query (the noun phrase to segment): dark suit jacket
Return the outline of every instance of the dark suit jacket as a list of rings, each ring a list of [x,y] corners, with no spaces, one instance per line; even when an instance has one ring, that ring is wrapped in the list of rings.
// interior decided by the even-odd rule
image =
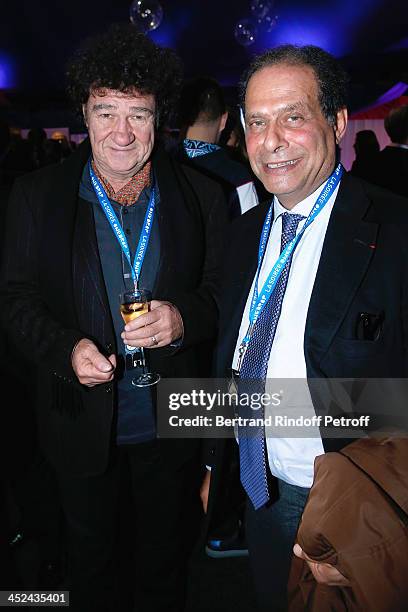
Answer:
[[[407,180],[408,172],[408,150],[400,147],[388,146],[379,152],[377,167],[377,175],[372,179],[375,183],[405,197],[408,197],[408,184]]]
[[[98,251],[92,209],[89,204],[78,198],[78,188],[84,166],[90,154],[87,142],[61,165],[46,168],[17,180],[11,198],[1,287],[2,315],[3,323],[11,336],[39,366],[38,397],[39,433],[45,453],[57,469],[80,475],[101,473],[107,465],[111,440],[115,435],[115,384],[103,384],[90,389],[79,384],[71,367],[71,353],[77,341],[84,337],[90,337],[106,355],[115,352],[115,339]],[[218,313],[217,298],[219,255],[226,214],[226,203],[218,186],[192,170],[182,167],[158,150],[152,159],[160,193],[158,213],[161,248],[161,260],[153,293],[154,299],[167,300],[179,307],[184,323],[184,339],[181,349],[160,348],[150,351],[151,368],[165,377],[193,377],[201,375],[204,356],[209,360],[208,343],[216,334]],[[175,441],[171,453],[188,453],[193,444]]]
[[[241,206],[237,189],[241,186],[254,181],[254,177],[251,173],[250,168],[232,157],[227,147],[222,147],[218,150],[206,155],[198,156],[194,158],[189,158],[184,149],[182,144],[177,151],[177,158],[190,167],[195,168],[201,173],[215,181],[222,187],[225,197],[229,204],[229,214],[231,219],[238,217],[241,213]]]
[[[346,174],[342,180],[328,227],[310,301],[304,337],[304,351],[311,395],[317,414],[326,414],[329,407],[321,383],[311,384],[312,379],[347,378],[405,378],[407,371],[408,315],[408,215],[407,200]],[[217,377],[227,377],[229,373],[244,308],[256,270],[259,239],[264,219],[269,206],[269,201],[253,209],[232,224],[226,261],[220,311],[220,335],[216,361]],[[214,465],[209,505],[209,515],[214,510],[214,521],[225,512],[217,499],[226,501],[231,479],[231,463],[236,464],[236,442],[219,440],[208,449],[207,461]],[[380,336],[376,341],[356,339],[356,326],[359,313],[382,314],[383,320]],[[339,449],[350,441],[343,438],[323,437],[323,444],[326,451]],[[334,413],[341,414],[342,406],[333,406]]]

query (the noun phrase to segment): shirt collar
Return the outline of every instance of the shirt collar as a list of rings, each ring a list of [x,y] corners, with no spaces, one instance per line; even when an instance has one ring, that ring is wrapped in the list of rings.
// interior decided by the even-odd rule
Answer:
[[[108,197],[123,206],[130,206],[137,202],[143,190],[151,185],[151,161],[149,160],[142,169],[133,176],[122,188],[115,192],[113,188],[108,181],[98,170],[93,160],[92,163],[92,167],[96,175],[103,186]]]
[[[94,204],[99,202],[92,184],[89,171],[88,162],[84,167],[79,187],[78,195],[85,200]],[[151,193],[151,185],[154,184],[154,172],[152,167],[151,169],[150,186],[145,187],[140,194],[138,200],[127,207],[131,207],[137,205],[146,199],[149,200]],[[121,206],[123,205],[115,201],[115,197],[112,198],[107,194],[111,204]],[[159,197],[158,189],[156,184],[156,203],[158,203]],[[89,161],[93,161],[91,157]]]
[[[199,140],[189,139],[184,139],[183,145],[185,152],[189,158],[192,158],[200,156],[209,154],[219,150],[221,148],[218,145]]]
[[[326,181],[325,181],[312,193],[293,207],[291,210],[286,209],[279,201],[276,195],[274,197],[273,202],[274,218],[275,220],[281,215],[286,212],[290,214],[299,214],[307,218],[314,206],[322,188]]]

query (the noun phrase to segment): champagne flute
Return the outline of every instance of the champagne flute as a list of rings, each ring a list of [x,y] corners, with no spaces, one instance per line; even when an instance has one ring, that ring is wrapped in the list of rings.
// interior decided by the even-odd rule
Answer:
[[[135,288],[127,291],[120,294],[120,312],[125,324],[148,312],[150,307],[151,297],[151,292],[147,290]],[[132,379],[132,385],[136,387],[142,387],[151,386],[157,383],[160,379],[160,375],[157,373],[148,372],[146,362],[145,355],[143,347],[133,347],[125,344],[125,354],[133,356],[137,351],[140,355],[140,361],[143,372],[140,376]]]

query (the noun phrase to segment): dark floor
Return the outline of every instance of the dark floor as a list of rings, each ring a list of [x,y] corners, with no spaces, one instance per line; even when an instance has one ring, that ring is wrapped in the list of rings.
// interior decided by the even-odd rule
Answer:
[[[251,582],[248,570],[248,561],[246,557],[221,559],[211,559],[203,552],[199,551],[195,554],[191,564],[187,612],[202,612],[206,611],[217,612],[253,612],[255,608]],[[38,569],[36,543],[31,541],[20,545],[14,556],[21,583],[19,588],[27,590],[34,589],[36,584],[36,573]]]
[[[209,558],[203,550],[197,550],[194,554],[191,563],[189,585],[187,612],[252,612],[256,611],[247,557],[216,559]],[[20,584],[18,589],[27,590],[36,589],[36,580],[39,567],[39,558],[37,545],[34,539],[28,539],[14,548],[13,557]],[[63,584],[55,588],[63,589]],[[121,612],[118,608],[115,612]]]
[[[247,557],[220,559],[211,559],[205,553],[200,551],[195,556],[192,564],[187,612],[202,612],[206,611],[217,612],[255,612],[256,608]]]

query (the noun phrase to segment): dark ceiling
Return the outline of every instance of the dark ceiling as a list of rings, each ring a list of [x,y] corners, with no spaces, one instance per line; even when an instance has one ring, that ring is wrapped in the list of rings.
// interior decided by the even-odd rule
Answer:
[[[161,0],[164,13],[162,24],[150,35],[156,42],[176,49],[184,61],[187,75],[203,73],[216,77],[225,85],[234,86],[251,57],[269,47],[284,42],[318,44],[342,58],[352,75],[354,91],[354,106],[364,103],[399,80],[408,81],[408,14],[406,0],[275,0],[274,11],[279,17],[276,27],[269,33],[260,31],[253,45],[247,47],[239,46],[234,37],[235,25],[240,18],[250,16],[249,0]],[[130,0],[38,0],[34,2],[24,0],[20,3],[2,2],[0,29],[0,85],[11,99],[63,100],[64,80],[64,66],[71,53],[82,39],[104,29],[112,22],[128,20]]]

